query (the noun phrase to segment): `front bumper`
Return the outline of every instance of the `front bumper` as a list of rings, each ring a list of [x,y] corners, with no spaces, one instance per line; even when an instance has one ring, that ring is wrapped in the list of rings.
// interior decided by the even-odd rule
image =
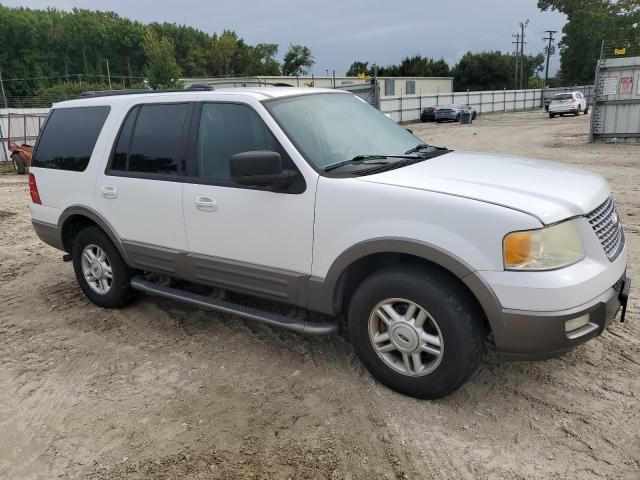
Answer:
[[[552,312],[533,312],[505,309],[502,313],[502,319],[505,330],[496,336],[496,347],[501,357],[513,360],[537,360],[551,358],[560,355],[589,340],[601,334],[607,326],[611,323],[622,307],[621,321],[624,321],[631,281],[625,274],[618,282],[601,295],[584,305],[568,310]],[[589,322],[582,327],[569,332],[565,332],[565,322],[589,314]]]

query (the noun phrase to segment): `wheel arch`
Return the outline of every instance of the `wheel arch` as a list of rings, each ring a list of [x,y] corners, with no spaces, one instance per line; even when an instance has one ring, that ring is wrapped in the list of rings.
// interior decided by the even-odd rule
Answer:
[[[118,251],[127,264],[130,265],[126,252],[121,241],[113,228],[100,214],[89,208],[82,206],[71,206],[64,210],[59,219],[58,224],[63,247],[66,252],[71,252],[72,243],[75,236],[81,230],[90,226],[96,226],[106,234],[115,246]]]
[[[493,331],[492,323],[501,321],[501,307],[493,291],[475,271],[472,267],[463,260],[439,247],[420,241],[395,238],[383,238],[365,241],[350,247],[333,262],[325,278],[321,279],[315,277],[311,277],[308,300],[310,309],[332,315],[337,315],[345,311],[348,299],[362,280],[376,271],[387,266],[399,263],[418,263],[428,268],[434,268],[444,272],[456,280],[477,304],[484,317],[483,322]]]

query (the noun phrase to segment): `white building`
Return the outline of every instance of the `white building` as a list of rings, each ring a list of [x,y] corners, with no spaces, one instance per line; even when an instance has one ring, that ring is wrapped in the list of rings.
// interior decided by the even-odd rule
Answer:
[[[270,84],[285,84],[300,87],[340,88],[345,86],[366,84],[370,81],[356,77],[338,76],[322,76],[308,75],[306,76],[266,76],[244,77],[214,78],[186,78],[182,79],[186,87],[197,83],[210,85],[215,88],[242,86],[248,86],[262,82]],[[453,91],[453,77],[379,77],[380,91],[381,97],[400,96],[415,96],[442,93],[449,93]]]

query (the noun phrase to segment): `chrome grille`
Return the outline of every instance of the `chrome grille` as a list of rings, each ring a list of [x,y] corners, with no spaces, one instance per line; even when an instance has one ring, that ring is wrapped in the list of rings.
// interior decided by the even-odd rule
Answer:
[[[609,260],[614,261],[619,255],[623,248],[625,240],[622,225],[619,220],[613,199],[609,197],[604,203],[585,216],[586,217],[601,243]]]

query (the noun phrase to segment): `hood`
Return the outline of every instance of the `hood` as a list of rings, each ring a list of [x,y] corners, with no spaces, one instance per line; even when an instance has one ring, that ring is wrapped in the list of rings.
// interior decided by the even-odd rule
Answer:
[[[401,168],[359,178],[358,180],[454,195],[500,205],[536,216],[544,224],[549,224],[572,217],[587,214],[605,201],[610,194],[607,182],[599,175],[580,169],[553,162],[500,155],[452,151],[444,155]]]

